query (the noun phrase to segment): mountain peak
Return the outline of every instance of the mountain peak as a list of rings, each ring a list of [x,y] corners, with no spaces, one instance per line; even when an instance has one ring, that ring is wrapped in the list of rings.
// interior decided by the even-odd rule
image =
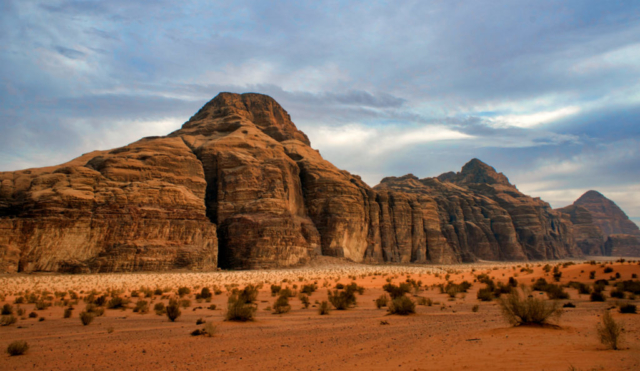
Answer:
[[[624,212],[612,201],[599,192],[594,190],[590,190],[585,193],[572,204],[582,206],[590,212],[593,218],[594,223],[599,226],[603,233],[605,238],[613,234],[626,234],[640,236],[640,230],[636,224],[632,222]]]
[[[216,126],[215,120],[223,118],[225,123],[235,118],[239,120],[244,119],[251,122],[263,132],[279,142],[291,139],[296,139],[310,146],[309,138],[295,126],[286,110],[274,99],[267,95],[256,93],[245,93],[241,94],[226,92],[221,92],[206,104],[183,125],[182,129],[190,129],[203,127]]]
[[[446,181],[458,184],[474,184],[479,183],[494,184],[511,185],[507,177],[501,173],[499,173],[491,166],[476,158],[475,157],[463,166],[460,172],[456,173],[449,172],[442,174],[437,178],[441,181]]]

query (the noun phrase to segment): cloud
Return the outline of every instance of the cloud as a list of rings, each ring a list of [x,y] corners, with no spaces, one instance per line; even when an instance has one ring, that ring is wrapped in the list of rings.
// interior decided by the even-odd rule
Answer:
[[[493,127],[508,127],[510,126],[522,128],[529,128],[556,121],[579,112],[581,108],[574,106],[569,107],[564,107],[551,111],[547,111],[524,114],[516,114],[495,116],[489,119]]]

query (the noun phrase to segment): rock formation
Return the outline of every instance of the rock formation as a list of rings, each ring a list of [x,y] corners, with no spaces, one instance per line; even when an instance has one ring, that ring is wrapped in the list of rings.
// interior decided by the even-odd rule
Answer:
[[[584,194],[571,205],[557,210],[569,215],[574,226],[575,237],[578,245],[586,255],[640,256],[640,230],[615,203],[596,191],[590,190]]]
[[[344,257],[358,262],[441,263],[471,262],[478,259],[501,260],[554,259],[580,255],[585,248],[574,241],[576,226],[570,222],[573,216],[552,210],[547,203],[520,193],[502,173],[474,158],[457,173],[447,173],[435,178],[419,179],[412,175],[386,178],[372,189],[357,176],[341,170],[322,158],[278,103],[266,95],[221,93],[208,103],[178,130],[164,137],[149,137],[116,150],[92,152],[60,166],[0,173],[0,270],[6,272],[27,271],[100,272],[187,269],[254,269],[302,265],[317,255]]]

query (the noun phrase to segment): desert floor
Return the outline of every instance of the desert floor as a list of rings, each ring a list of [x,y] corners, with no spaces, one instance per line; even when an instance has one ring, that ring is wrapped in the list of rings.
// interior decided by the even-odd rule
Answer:
[[[498,282],[506,282],[510,276],[528,285],[541,276],[553,283],[553,275],[542,270],[545,263],[487,263],[451,266],[382,265],[376,266],[331,262],[308,268],[261,271],[194,273],[190,272],[86,275],[0,275],[0,300],[24,311],[15,324],[0,327],[0,370],[125,370],[237,370],[335,370],[339,369],[392,370],[640,370],[640,314],[620,314],[616,305],[639,300],[609,298],[612,285],[606,286],[606,302],[590,302],[589,297],[569,288],[570,299],[559,301],[574,303],[576,308],[564,308],[556,327],[513,327],[503,318],[498,301],[482,302],[476,298],[477,291],[486,285],[474,281],[476,275],[486,273]],[[78,315],[87,304],[79,299],[70,318],[63,318],[64,303],[55,296],[52,307],[37,311],[34,304],[14,304],[16,297],[31,293],[76,291],[82,299],[92,290],[104,293],[107,289],[123,290],[121,296],[131,300],[127,309],[108,310],[87,326],[82,325]],[[382,287],[390,277],[395,285],[410,278],[421,282],[426,289],[409,295],[414,300],[423,297],[431,299],[433,305],[416,305],[416,314],[405,316],[389,315],[386,308],[377,309],[374,300],[384,293]],[[596,271],[595,279],[609,279],[617,273],[621,276],[611,284],[632,278],[632,274],[640,275],[640,263],[633,261],[560,266],[562,284],[574,281],[594,284],[588,273]],[[242,323],[224,321],[229,289],[263,283],[257,300],[258,308],[255,321]],[[357,295],[357,307],[342,311],[332,310],[329,315],[318,315],[318,302],[327,300],[327,286],[352,283],[354,276],[357,283],[365,288],[364,295]],[[310,296],[311,306],[305,310],[298,297],[290,298],[291,312],[274,315],[270,309],[277,298],[271,296],[270,284],[299,288],[315,281],[319,289]],[[625,328],[621,351],[608,350],[599,342],[596,327],[607,309]],[[191,304],[174,323],[153,311],[153,304],[167,301],[182,286],[189,287]],[[451,282],[473,282],[472,288],[452,299],[432,285],[445,283],[446,274]],[[26,340],[31,347],[23,356],[9,356],[4,350],[13,340]],[[191,331],[204,327],[195,323],[199,318],[216,325],[215,337],[191,336]],[[195,300],[195,294],[204,286],[222,290],[208,302]],[[130,296],[142,287],[159,288],[167,292],[145,299]],[[131,311],[138,299],[152,302],[149,313],[141,314]],[[532,295],[547,298],[547,294],[535,291]],[[604,274],[605,267],[613,268],[613,272]],[[525,267],[533,268],[533,272],[521,271]],[[31,312],[36,312],[37,318],[28,318]],[[207,308],[212,304],[218,306],[214,311]],[[472,311],[474,304],[479,306],[477,313]]]

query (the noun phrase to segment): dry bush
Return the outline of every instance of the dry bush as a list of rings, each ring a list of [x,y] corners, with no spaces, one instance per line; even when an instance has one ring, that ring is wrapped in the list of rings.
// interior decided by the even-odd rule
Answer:
[[[626,304],[624,304],[619,307],[619,311],[620,313],[629,314],[633,314],[637,313],[637,309],[636,305],[628,303]]]
[[[389,301],[389,297],[388,296],[383,294],[378,298],[375,301],[376,307],[379,309],[387,306]]]
[[[79,316],[82,324],[85,326],[89,325],[93,320],[95,317],[96,316],[92,313],[86,311],[82,311]]]
[[[2,315],[9,315],[13,314],[13,306],[7,303],[3,305],[1,312]]]
[[[309,307],[310,303],[310,301],[308,296],[303,294],[300,294],[299,297],[300,300],[303,305],[304,309],[306,309]]]
[[[229,297],[228,302],[227,310],[225,318],[229,321],[238,321],[242,322],[251,321],[254,319],[254,314],[256,310],[255,306],[246,302],[241,295],[234,294]]]
[[[405,293],[409,293],[411,290],[411,285],[408,283],[401,283],[397,286],[393,284],[389,283],[388,283],[383,286],[383,290],[387,292],[388,292],[391,297],[391,299],[394,299],[404,295]]]
[[[133,312],[138,312],[136,313],[144,314],[149,312],[149,303],[145,300],[139,300],[136,304],[135,309],[134,307]]]
[[[7,353],[11,356],[23,355],[29,348],[28,342],[19,340],[20,341],[12,341],[7,348]]]
[[[477,304],[472,307],[472,312],[478,312],[479,308],[479,304],[478,306]]]
[[[211,322],[207,322],[204,327],[202,331],[203,331],[205,336],[209,337],[213,337],[217,332],[217,327]]]
[[[320,315],[325,315],[329,314],[330,310],[330,306],[328,302],[326,301],[322,301],[319,306],[319,310],[318,310]]]
[[[17,322],[17,318],[11,314],[9,315],[3,315],[0,319],[0,326],[8,326],[13,324]]]
[[[164,303],[160,302],[154,305],[154,311],[155,311],[157,315],[161,315],[165,314],[166,310]]]
[[[280,295],[276,301],[273,306],[274,314],[281,314],[286,313],[290,311],[291,307],[289,304],[288,297],[283,295]]]
[[[391,314],[406,315],[415,313],[415,303],[408,297],[403,295],[392,300],[387,311]]]
[[[599,323],[597,327],[598,334],[600,338],[601,343],[609,348],[614,350],[618,350],[621,339],[623,328],[621,324],[615,321],[607,310],[602,317],[602,323]]]
[[[175,321],[181,314],[179,301],[172,299],[165,309],[166,310],[166,314],[168,318],[171,322],[175,322]]]
[[[70,318],[72,315],[74,307],[69,307],[64,310],[63,318]]]
[[[530,290],[525,289],[522,295],[518,290],[514,290],[509,294],[499,299],[499,303],[503,314],[506,320],[514,326],[531,325],[546,325],[551,318],[559,318],[562,312],[559,306],[558,302],[546,302],[545,300],[533,297]]]

